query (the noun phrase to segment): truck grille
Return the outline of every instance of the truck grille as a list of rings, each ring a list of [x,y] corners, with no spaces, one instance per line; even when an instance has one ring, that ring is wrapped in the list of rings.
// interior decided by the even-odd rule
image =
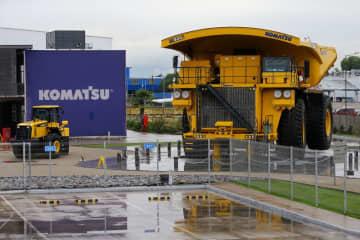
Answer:
[[[29,127],[21,126],[16,129],[16,140],[27,140],[31,139],[31,127]]]
[[[239,88],[228,87],[224,88],[215,88],[226,100],[230,104],[234,107],[253,128],[255,127],[255,90],[252,88]],[[242,126],[240,121],[235,120],[233,116],[222,106],[212,94],[207,91],[202,91],[199,104],[200,104],[200,116],[201,128],[214,128],[217,121],[233,121],[234,127],[237,128],[243,128],[246,126]]]

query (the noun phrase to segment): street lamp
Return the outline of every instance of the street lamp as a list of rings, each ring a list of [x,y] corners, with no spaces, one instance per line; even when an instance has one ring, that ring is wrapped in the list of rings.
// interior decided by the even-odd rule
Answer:
[[[345,82],[345,109],[347,109],[347,100],[348,102],[347,95],[347,74],[348,70],[344,70],[344,74],[345,74],[344,78]],[[360,52],[353,52],[355,53],[345,55],[344,59],[345,59],[351,56],[358,55],[360,54]],[[351,66],[349,70],[351,71]]]

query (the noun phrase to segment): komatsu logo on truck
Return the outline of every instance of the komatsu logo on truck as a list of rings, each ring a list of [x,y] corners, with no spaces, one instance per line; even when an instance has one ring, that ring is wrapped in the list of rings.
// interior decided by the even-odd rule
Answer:
[[[100,89],[94,88],[91,86],[87,87],[89,88],[81,89],[40,89],[39,92],[39,101],[50,101],[48,100],[57,101],[71,101],[80,100],[78,101],[89,100],[96,101],[101,100],[105,101],[110,99],[110,95],[111,91],[110,89]]]
[[[290,41],[291,43],[292,39],[292,36],[286,35],[287,34],[282,34],[271,32],[267,31],[269,32],[265,32],[265,36],[266,36],[282,40]]]

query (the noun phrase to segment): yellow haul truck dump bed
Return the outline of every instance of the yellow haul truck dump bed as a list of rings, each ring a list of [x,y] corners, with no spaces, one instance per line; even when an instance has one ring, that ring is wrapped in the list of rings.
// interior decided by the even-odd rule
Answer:
[[[190,149],[194,150],[206,139],[235,139],[264,140],[276,142],[282,145],[301,147],[308,146],[313,149],[328,149],[330,145],[332,136],[332,109],[330,99],[321,92],[314,89],[333,65],[337,57],[335,48],[323,46],[309,41],[301,41],[299,37],[264,29],[237,27],[220,27],[191,31],[175,35],[162,40],[162,47],[176,50],[184,54],[184,59],[178,67],[178,58],[174,56],[173,63],[176,74],[176,81],[172,86],[174,90],[173,106],[183,109],[183,132],[185,153],[188,157],[192,157]],[[191,144],[191,148],[185,147]]]

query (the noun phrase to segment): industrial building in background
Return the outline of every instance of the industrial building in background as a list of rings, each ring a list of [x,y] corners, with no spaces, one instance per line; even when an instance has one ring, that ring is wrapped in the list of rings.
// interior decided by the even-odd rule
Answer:
[[[42,31],[0,27],[0,130],[5,129],[15,135],[16,124],[25,120],[25,115],[31,116],[31,106],[35,104],[57,104],[65,106],[66,111],[65,115],[70,121],[72,125],[72,136],[81,135],[106,135],[108,131],[114,134],[125,135],[125,112],[125,51],[104,51],[112,49],[112,38],[108,37],[86,35],[84,31],[69,31],[65,30],[48,32]],[[105,117],[107,113],[98,113],[105,105],[113,112],[118,110],[117,114],[111,114],[114,124],[102,125],[98,124],[96,128],[89,126],[90,122],[96,124],[101,116]],[[77,110],[88,110],[82,113],[81,123],[72,118],[71,114]],[[79,90],[83,94],[91,91],[93,95],[89,98],[86,93],[81,100],[78,94]],[[99,105],[95,99],[106,99]],[[65,93],[58,98],[57,94]],[[91,105],[95,110],[90,111]],[[118,100],[117,104],[111,105]]]

